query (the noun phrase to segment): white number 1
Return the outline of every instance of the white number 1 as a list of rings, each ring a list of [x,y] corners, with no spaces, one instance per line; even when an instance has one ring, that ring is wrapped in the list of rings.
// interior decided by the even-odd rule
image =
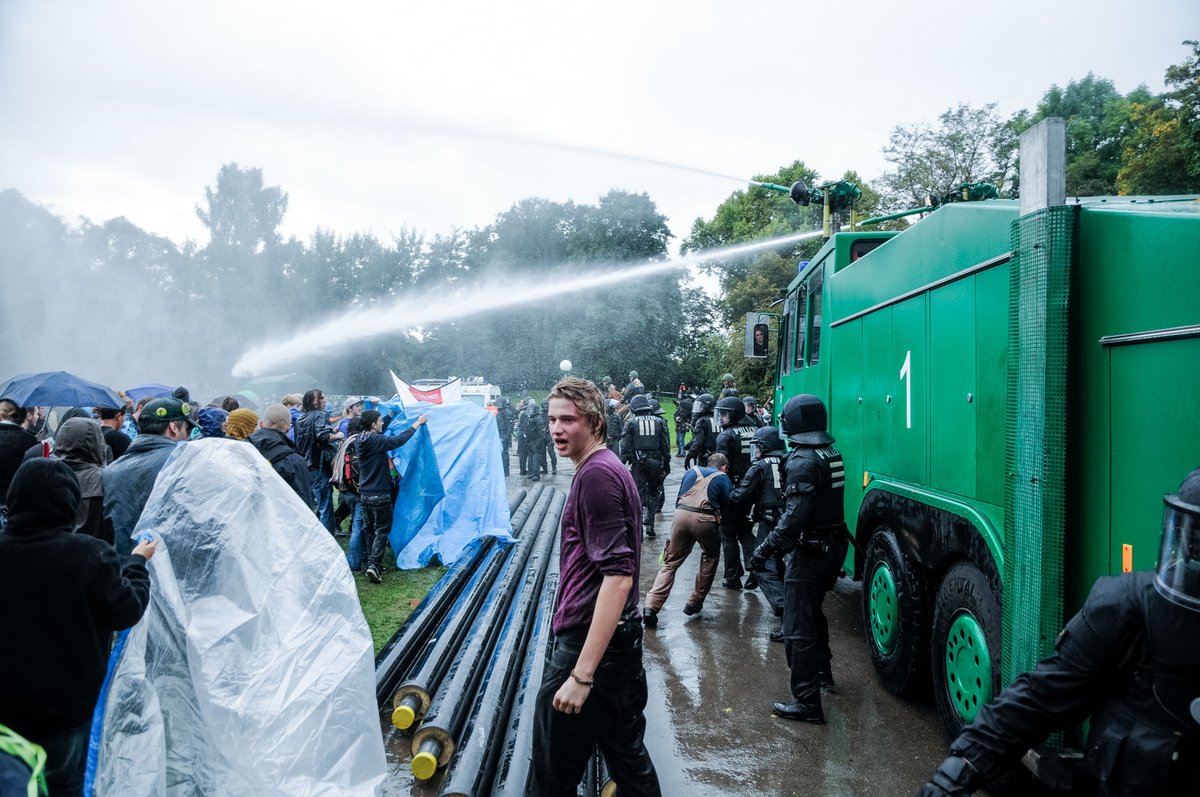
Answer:
[[[899,375],[901,380],[905,381],[906,397],[906,428],[911,428],[911,350],[908,350],[904,362],[900,370]]]

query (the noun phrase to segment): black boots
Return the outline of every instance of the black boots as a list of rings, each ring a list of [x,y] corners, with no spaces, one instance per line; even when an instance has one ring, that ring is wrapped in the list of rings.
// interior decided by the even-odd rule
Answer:
[[[820,703],[810,704],[803,704],[794,700],[789,703],[774,703],[772,707],[773,713],[780,718],[820,725],[826,722]]]

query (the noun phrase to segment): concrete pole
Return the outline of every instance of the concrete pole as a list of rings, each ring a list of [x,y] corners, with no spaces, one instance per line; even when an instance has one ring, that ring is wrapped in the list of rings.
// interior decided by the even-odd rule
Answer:
[[[1052,116],[1020,134],[1020,200],[1019,211],[1022,216],[1040,209],[1065,204],[1065,120]]]

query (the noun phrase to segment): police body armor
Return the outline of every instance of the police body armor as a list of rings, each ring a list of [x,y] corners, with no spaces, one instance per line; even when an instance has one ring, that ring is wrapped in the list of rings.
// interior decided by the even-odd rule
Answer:
[[[693,438],[689,446],[689,458],[693,460],[695,465],[707,466],[708,456],[715,452],[717,436],[712,423],[711,415],[705,415],[696,419],[693,424]]]
[[[763,471],[758,495],[755,505],[754,520],[771,524],[777,522],[783,506],[783,477],[781,465],[783,457],[777,454],[767,454],[755,462],[751,468],[761,467]]]
[[[633,455],[638,462],[649,462],[661,466],[660,429],[663,422],[661,418],[650,414],[634,415],[629,422],[634,428],[633,439]]]
[[[751,465],[750,443],[757,429],[746,419],[737,425],[728,427],[717,436],[716,451],[725,455],[729,461],[727,473],[734,484],[738,484]]]
[[[1123,696],[1108,701],[1094,716],[1089,737],[1089,754],[1105,795],[1174,794],[1177,787],[1187,783],[1196,784],[1200,774],[1200,725],[1190,716],[1192,702],[1200,698],[1200,622],[1196,614],[1165,599],[1151,587],[1134,591],[1142,599],[1134,610],[1142,615],[1146,636],[1147,653],[1134,675],[1134,684]],[[1107,783],[1110,774],[1115,782]]]
[[[847,534],[844,521],[844,464],[841,454],[831,445],[816,447],[798,446],[783,461],[781,469],[785,478],[783,497],[785,504],[807,492],[813,492],[813,504],[804,528],[793,530],[798,536],[795,541],[800,545],[810,545],[826,549],[838,543],[840,537]],[[817,484],[813,484],[809,473],[815,474]]]

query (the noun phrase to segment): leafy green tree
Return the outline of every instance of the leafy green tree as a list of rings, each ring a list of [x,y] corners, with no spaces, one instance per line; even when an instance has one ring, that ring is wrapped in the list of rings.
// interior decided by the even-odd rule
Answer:
[[[995,102],[977,108],[961,103],[941,113],[936,127],[925,124],[894,127],[883,153],[893,167],[881,180],[886,208],[895,211],[922,205],[930,193],[940,197],[963,184],[983,181],[1003,186],[1010,182],[1013,163],[1012,152],[1015,147],[1011,132],[999,116]]]
[[[1066,178],[1068,195],[1111,195],[1117,192],[1116,178],[1120,166],[1125,139],[1132,129],[1133,105],[1148,102],[1152,96],[1143,85],[1124,97],[1117,92],[1111,80],[1100,78],[1089,72],[1084,79],[1069,82],[1065,89],[1053,84],[1046,92],[1029,121],[1033,125],[1048,117],[1062,117],[1066,124],[1067,148]]]
[[[1171,194],[1200,192],[1200,42],[1189,40],[1184,42],[1193,52],[1181,63],[1167,67],[1165,78],[1169,91],[1159,97],[1143,102],[1133,101],[1130,119],[1132,130],[1124,141],[1116,182],[1118,190],[1124,194]]]

